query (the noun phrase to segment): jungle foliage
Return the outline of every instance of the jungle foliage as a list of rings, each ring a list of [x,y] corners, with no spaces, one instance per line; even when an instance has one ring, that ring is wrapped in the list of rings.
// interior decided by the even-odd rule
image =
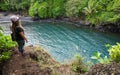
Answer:
[[[35,17],[39,17],[43,19],[50,18],[69,17],[72,18],[70,17],[75,17],[79,18],[84,17],[84,18],[86,21],[90,21],[93,24],[97,25],[101,23],[108,22],[116,22],[120,20],[120,0],[0,0],[0,10],[19,10],[24,9],[28,10],[30,16]]]
[[[63,15],[64,9],[64,0],[43,0],[39,1],[34,2],[36,3],[31,4],[31,6],[29,10],[29,15],[33,17],[38,16],[41,18],[56,18]]]
[[[17,44],[16,43],[12,41],[10,36],[6,35],[5,35],[1,32],[3,32],[3,30],[0,26],[0,64],[3,60],[4,61],[10,58],[11,51],[10,51],[12,47],[13,47]]]
[[[6,11],[11,10],[21,10],[28,9],[30,5],[30,0],[0,0],[0,10],[8,10]]]

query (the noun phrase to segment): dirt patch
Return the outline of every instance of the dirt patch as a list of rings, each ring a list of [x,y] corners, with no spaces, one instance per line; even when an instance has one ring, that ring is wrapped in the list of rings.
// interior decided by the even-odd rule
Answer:
[[[13,49],[12,54],[10,60],[4,63],[2,70],[2,75],[69,75],[67,74],[71,75],[75,75],[75,74],[71,69],[70,67],[66,65],[62,65],[54,60],[50,55],[47,55],[49,54],[39,47],[36,47],[30,46],[25,48],[26,52],[25,50],[26,55],[24,56],[23,56],[18,52],[17,48]]]

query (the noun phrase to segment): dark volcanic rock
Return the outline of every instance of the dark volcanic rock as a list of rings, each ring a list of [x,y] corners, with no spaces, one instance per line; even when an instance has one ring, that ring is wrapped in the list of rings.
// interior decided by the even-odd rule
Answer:
[[[93,65],[89,71],[90,72],[88,72],[84,75],[120,75],[120,64],[118,63],[113,62],[109,64],[104,65],[106,64],[99,64]]]
[[[120,22],[116,22],[118,23],[105,23],[98,25],[96,25],[95,29],[96,29],[103,32],[116,32],[120,33]]]

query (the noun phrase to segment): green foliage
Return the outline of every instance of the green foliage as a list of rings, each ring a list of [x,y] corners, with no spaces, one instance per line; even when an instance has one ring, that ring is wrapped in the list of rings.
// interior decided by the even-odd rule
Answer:
[[[48,9],[47,11],[48,7],[48,3],[47,2],[43,2],[39,4],[38,11],[38,16],[41,18],[47,18],[48,14],[47,13]]]
[[[10,53],[11,55],[10,49],[16,45],[16,43],[12,41],[10,36],[4,35],[1,31],[0,34],[0,63],[3,61],[8,59],[9,57],[10,59]],[[1,30],[1,29],[0,28],[0,30]]]
[[[0,5],[0,9],[5,10],[14,10],[27,9],[29,7],[30,1],[31,0],[3,0],[1,4]]]
[[[63,15],[64,11],[64,0],[53,0],[52,13],[52,17],[55,18],[59,16]],[[49,9],[49,11],[50,11],[50,10]]]
[[[96,0],[92,1],[94,0],[89,0],[88,2],[88,6],[84,8],[84,11],[83,11],[86,15],[86,20],[87,20],[94,24],[99,24],[105,22],[118,22],[116,21],[120,20],[120,2],[119,4],[120,0],[111,0],[113,1],[107,0]]]
[[[94,0],[89,0],[87,4],[87,8],[86,6],[83,11],[86,15],[86,20],[87,20],[94,24],[97,23],[98,23],[99,19],[98,21],[97,16],[98,15],[100,10],[103,10],[102,7],[97,0],[92,1]]]
[[[79,54],[77,54],[74,56],[75,58],[73,61],[71,67],[72,65],[72,70],[75,72],[80,72],[78,73],[85,72],[87,71],[87,67],[83,64],[82,59]]]
[[[29,15],[33,17],[38,16],[41,18],[56,18],[62,15],[63,14],[64,6],[64,0],[46,0],[44,1],[38,1],[32,4],[29,10]]]
[[[23,9],[21,10],[28,9],[30,6],[30,0],[22,0],[21,2],[17,1],[17,3],[16,1],[17,5],[15,5],[15,9],[18,10]],[[13,10],[14,10],[14,9],[13,8]]]
[[[6,4],[0,4],[0,9],[5,10],[5,11],[9,9],[8,8]]]
[[[48,6],[47,2],[37,2],[39,1],[35,2],[30,8],[29,11],[29,15],[33,17],[38,16],[41,18],[46,18],[47,16],[47,12],[48,8],[47,10]]]
[[[118,13],[120,12],[120,0],[113,0],[112,2],[111,0],[106,9],[109,11],[119,12]]]
[[[29,15],[33,17],[38,14],[38,8],[36,7],[39,7],[39,3],[37,2],[32,5],[31,6],[29,10]]]
[[[95,60],[99,63],[103,64],[107,64],[110,63],[110,59],[106,56],[102,58],[101,55],[101,53],[99,52],[94,52],[92,57],[91,58]]]
[[[65,11],[66,15],[66,16],[71,17],[77,17],[82,13],[82,9],[86,6],[87,0],[82,1],[84,0],[68,0],[65,5],[65,7],[66,13]]]
[[[120,62],[120,43],[117,43],[117,44],[113,46],[108,50],[109,52],[110,57],[113,61],[118,62]]]
[[[10,58],[11,52],[9,51],[5,51],[7,52],[2,52],[0,55],[0,63],[3,61],[8,60]]]
[[[94,0],[89,0],[87,5],[88,6],[84,8],[84,12],[85,14],[90,16],[91,15],[96,12],[97,12],[96,7],[97,9],[98,3],[96,0],[92,1]]]

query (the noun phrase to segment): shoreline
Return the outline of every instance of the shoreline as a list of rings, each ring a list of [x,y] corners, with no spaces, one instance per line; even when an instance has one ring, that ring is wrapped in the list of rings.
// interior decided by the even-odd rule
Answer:
[[[88,28],[102,32],[118,33],[120,33],[120,22],[119,21],[115,23],[109,23],[111,22],[105,23],[103,23],[98,25],[94,25],[89,22],[88,22],[84,20],[80,20],[76,18],[71,18],[73,19],[69,18],[64,18],[52,19],[54,18],[48,19],[41,19],[37,17],[31,18],[33,17],[27,16],[22,16],[18,14],[14,13],[16,14],[12,13],[7,13],[7,14],[4,12],[0,12],[0,23],[9,23],[10,21],[10,16],[13,15],[18,15],[20,18],[21,22],[48,22],[59,23],[63,23],[70,24],[74,25],[78,27],[85,27],[86,28],[87,27]]]

